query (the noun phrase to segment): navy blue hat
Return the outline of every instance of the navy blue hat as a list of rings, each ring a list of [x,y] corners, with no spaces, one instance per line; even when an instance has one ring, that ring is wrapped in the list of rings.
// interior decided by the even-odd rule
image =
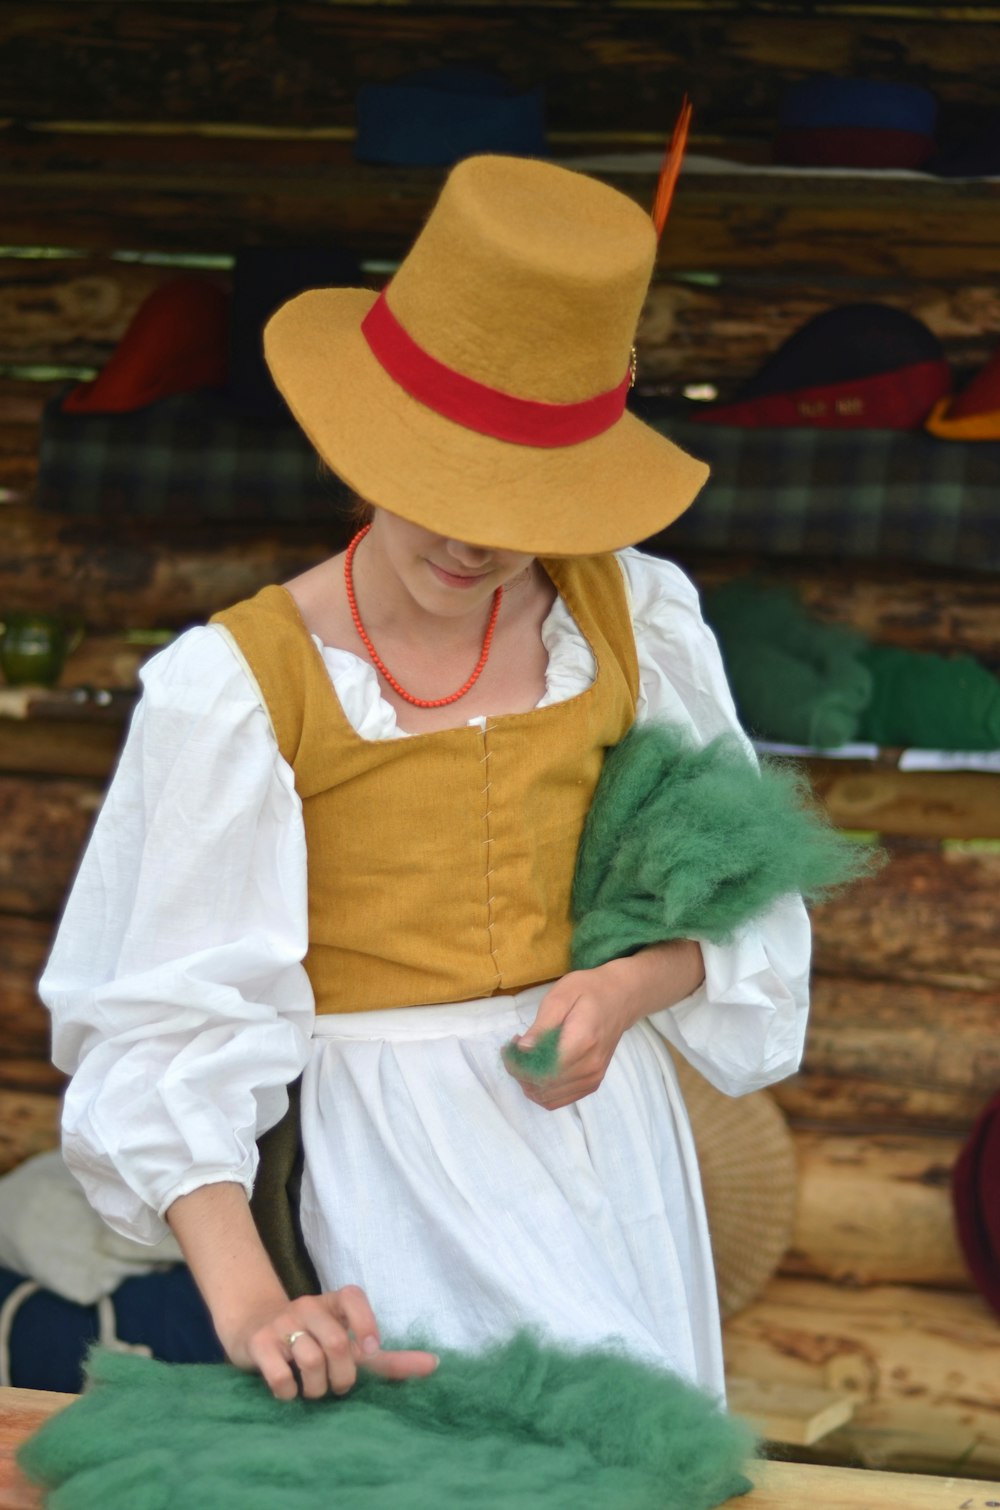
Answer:
[[[520,93],[496,74],[458,67],[420,71],[388,84],[365,84],[358,90],[356,156],[360,161],[407,166],[450,166],[465,157],[483,152],[519,156],[547,156],[548,149],[544,127],[544,103],[542,89]]]
[[[918,168],[933,154],[937,104],[933,95],[916,85],[820,75],[810,77],[790,87],[783,96],[775,145],[775,161],[802,166],[849,166],[875,168]]]

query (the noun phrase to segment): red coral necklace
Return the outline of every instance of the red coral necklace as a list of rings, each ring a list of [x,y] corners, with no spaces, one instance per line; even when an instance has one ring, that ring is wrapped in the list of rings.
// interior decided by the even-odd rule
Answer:
[[[424,708],[437,708],[449,705],[464,697],[476,683],[487,663],[503,594],[503,585],[497,587],[493,596],[493,604],[478,663],[465,683],[454,694],[438,699],[422,699],[406,691],[381,660],[363,625],[354,592],[352,569],[353,559],[358,546],[371,529],[370,523],[363,527],[351,541],[345,554],[344,571],[346,592],[351,615],[356,630],[377,670],[398,695],[412,705]]]

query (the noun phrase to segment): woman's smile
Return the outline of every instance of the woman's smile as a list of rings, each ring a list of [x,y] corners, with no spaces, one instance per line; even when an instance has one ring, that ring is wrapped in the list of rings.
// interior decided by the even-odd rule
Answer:
[[[491,574],[491,568],[475,573],[457,573],[449,570],[428,559],[428,563],[437,579],[446,585],[463,589],[472,588],[485,577]]]

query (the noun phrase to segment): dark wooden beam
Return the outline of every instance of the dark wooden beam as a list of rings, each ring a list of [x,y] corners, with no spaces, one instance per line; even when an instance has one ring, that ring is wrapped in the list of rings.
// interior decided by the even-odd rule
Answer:
[[[374,167],[345,160],[342,149],[318,163],[313,143],[296,165],[289,164],[290,144],[281,144],[281,161],[271,160],[268,144],[212,137],[189,140],[181,157],[175,140],[158,135],[124,137],[91,132],[22,132],[9,127],[0,140],[0,192],[4,193],[6,244],[61,246],[104,253],[121,249],[229,253],[242,241],[275,244],[340,242],[368,259],[402,256],[425,218],[444,177],[442,170]],[[683,175],[660,259],[662,270],[743,271],[792,279],[837,277],[965,282],[994,279],[1000,231],[1000,187],[996,183],[903,179],[789,177],[753,172]],[[611,171],[598,175],[647,208],[653,200],[655,174]]]
[[[610,122],[627,122],[630,130],[663,140],[685,90],[694,99],[698,131],[768,139],[787,83],[820,71],[929,85],[943,100],[967,107],[996,105],[999,82],[990,61],[997,6],[806,5],[662,4],[325,4],[299,0],[284,4],[179,3],[82,5],[63,0],[0,7],[0,114],[23,120],[214,122],[299,129],[352,127],[358,85],[448,63],[495,69],[520,88],[545,85],[549,125],[558,132],[606,131]]]

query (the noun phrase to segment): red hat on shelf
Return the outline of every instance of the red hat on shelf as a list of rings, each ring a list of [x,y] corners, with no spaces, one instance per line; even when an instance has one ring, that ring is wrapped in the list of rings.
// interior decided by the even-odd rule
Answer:
[[[905,312],[879,303],[838,306],[813,318],[786,340],[731,401],[693,412],[691,418],[704,423],[752,428],[919,429],[936,402],[950,393],[951,372],[940,343],[922,322]]]
[[[161,284],[140,306],[110,358],[96,378],[71,389],[60,406],[67,413],[119,413],[138,409],[170,396],[197,388],[222,386],[226,379],[229,314],[229,300],[225,291],[206,279],[184,275]]]
[[[952,1178],[953,1203],[959,1239],[972,1276],[978,1289],[996,1311],[1000,1314],[1000,1092],[983,1109],[953,1169]]]
[[[941,438],[964,441],[1000,441],[1000,347],[986,365],[954,399],[942,399],[936,403],[924,426],[929,432]]]

